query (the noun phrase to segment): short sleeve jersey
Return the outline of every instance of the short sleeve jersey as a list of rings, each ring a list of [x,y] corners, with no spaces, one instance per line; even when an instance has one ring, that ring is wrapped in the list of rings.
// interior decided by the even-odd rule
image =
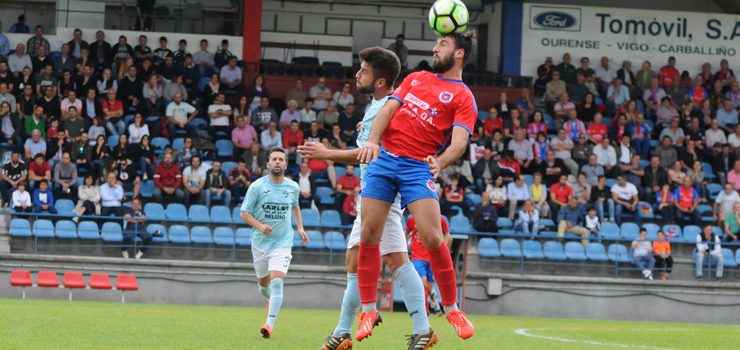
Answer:
[[[424,245],[418,233],[416,226],[414,217],[410,216],[406,223],[406,229],[411,232],[411,259],[416,260],[430,261],[430,253]],[[443,233],[449,233],[449,226],[446,219],[443,217],[441,217],[441,227]]]
[[[394,92],[391,97],[403,104],[396,112],[384,134],[382,140],[383,147],[392,154],[424,161],[426,157],[436,155],[444,149],[451,136],[453,126],[459,126],[465,128],[471,136],[477,117],[477,106],[472,92],[462,81],[443,78],[431,72],[423,71],[410,74]]]
[[[293,243],[293,231],[291,221],[291,209],[298,207],[299,187],[297,183],[287,178],[280,184],[276,184],[270,181],[269,176],[264,176],[254,182],[249,188],[240,211],[247,211],[257,219],[260,223],[271,226],[273,232],[266,234],[255,230],[252,236],[252,245],[256,248],[263,250],[273,250],[278,248],[291,247]]]

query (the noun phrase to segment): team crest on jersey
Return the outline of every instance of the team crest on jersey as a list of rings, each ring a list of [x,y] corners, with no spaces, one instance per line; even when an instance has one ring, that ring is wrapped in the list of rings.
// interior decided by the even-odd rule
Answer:
[[[442,91],[439,95],[438,97],[441,102],[443,103],[447,103],[451,102],[454,96],[453,94],[447,91]]]
[[[288,198],[290,196],[290,192],[286,190],[282,190],[284,191],[282,193],[285,198]]]
[[[436,186],[433,180],[429,179],[427,183],[427,186],[432,192],[436,192]]]
[[[411,83],[411,86],[416,86],[420,84],[421,84],[421,82],[415,79],[413,79]]]

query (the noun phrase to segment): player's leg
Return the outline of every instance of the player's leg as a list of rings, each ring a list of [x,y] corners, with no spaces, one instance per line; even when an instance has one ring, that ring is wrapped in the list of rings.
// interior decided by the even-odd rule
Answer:
[[[269,279],[269,301],[267,318],[265,324],[261,329],[264,338],[270,337],[283,302],[284,281],[286,277],[292,257],[290,247],[276,249],[270,252],[268,259]]]
[[[453,325],[459,337],[466,339],[472,336],[474,331],[473,325],[466,319],[464,315],[457,307],[457,288],[456,277],[449,248],[444,244],[440,220],[440,209],[436,198],[423,198],[412,202],[407,205],[415,219],[420,237],[430,253],[430,263],[433,274],[441,293],[443,307],[448,320]]]
[[[327,337],[324,344],[320,350],[342,350],[351,349],[353,344],[350,334],[355,316],[355,311],[360,305],[359,290],[357,284],[357,261],[359,249],[359,223],[357,220],[355,226],[357,227],[356,242],[352,245],[355,229],[353,226],[353,234],[350,235],[348,246],[346,253],[346,260],[347,282],[344,293],[340,311],[340,315],[338,323],[331,336]]]

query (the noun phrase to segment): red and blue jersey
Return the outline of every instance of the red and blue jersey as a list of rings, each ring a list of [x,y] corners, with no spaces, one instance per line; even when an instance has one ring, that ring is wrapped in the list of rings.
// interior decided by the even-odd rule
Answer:
[[[443,150],[450,138],[453,126],[459,126],[465,128],[471,135],[477,118],[477,107],[474,96],[470,90],[462,81],[443,78],[431,72],[423,71],[410,74],[394,92],[391,98],[401,102],[402,106],[397,110],[382,138],[382,144],[385,150],[395,155],[423,161],[427,156],[434,156]]]

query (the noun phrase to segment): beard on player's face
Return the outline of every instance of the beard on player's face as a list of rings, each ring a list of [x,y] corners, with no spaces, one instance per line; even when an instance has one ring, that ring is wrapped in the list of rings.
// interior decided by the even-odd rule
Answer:
[[[454,54],[453,50],[449,55],[445,56],[439,55],[439,58],[433,59],[432,69],[436,73],[443,73],[448,71],[454,67],[455,63]]]

